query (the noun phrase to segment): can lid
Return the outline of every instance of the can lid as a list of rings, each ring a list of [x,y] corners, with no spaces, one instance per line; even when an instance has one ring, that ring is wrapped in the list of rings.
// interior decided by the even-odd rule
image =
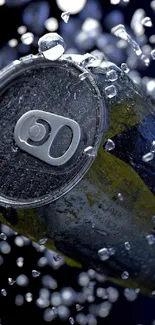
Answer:
[[[62,58],[57,61],[49,61],[38,55],[35,56],[31,55],[14,62],[0,72],[0,159],[1,163],[0,174],[0,204],[4,206],[9,206],[23,208],[34,207],[50,203],[63,195],[71,189],[83,176],[87,171],[95,158],[93,154],[87,154],[87,148],[93,148],[97,151],[102,137],[105,109],[98,89],[91,74],[74,62]]]

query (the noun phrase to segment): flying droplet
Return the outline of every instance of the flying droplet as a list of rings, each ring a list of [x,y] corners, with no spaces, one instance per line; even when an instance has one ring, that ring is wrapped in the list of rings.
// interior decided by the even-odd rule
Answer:
[[[16,282],[18,286],[25,287],[28,285],[29,281],[27,276],[23,274],[21,274],[16,278]]]
[[[38,244],[41,245],[45,245],[48,240],[48,238],[43,238],[39,240]]]
[[[7,296],[7,292],[6,289],[1,289],[1,292],[2,296]]]
[[[124,294],[125,298],[129,301],[133,301],[136,300],[137,296],[136,290],[130,289],[129,288],[125,288],[124,290]]]
[[[129,278],[129,273],[126,271],[124,271],[121,276],[123,280],[125,280]]]
[[[111,85],[105,88],[105,93],[107,97],[111,99],[112,98],[116,96],[117,94],[116,87],[113,85]]]
[[[98,255],[101,261],[105,261],[105,260],[109,259],[110,253],[109,255],[109,250],[107,248],[103,248],[98,251]]]
[[[153,27],[152,22],[150,17],[146,17],[142,19],[142,24],[147,27],[152,27],[152,25]]]
[[[21,26],[19,26],[17,30],[18,34],[21,35],[26,33],[27,31],[27,27],[23,25]]]
[[[16,281],[11,278],[8,278],[8,284],[10,285],[14,285]]]
[[[47,33],[39,39],[38,44],[39,52],[43,54],[46,59],[53,61],[58,59],[61,57],[65,50],[65,45],[64,41],[62,37],[56,33]]]
[[[17,39],[12,39],[8,41],[8,45],[13,48],[14,47],[16,47],[18,43]]]
[[[129,242],[128,241],[124,243],[125,248],[126,250],[130,250],[131,248],[131,246]]]
[[[146,153],[148,154],[143,155],[142,159],[144,162],[148,162],[152,160],[153,160],[154,156],[155,155],[151,152]]]
[[[114,149],[115,149],[115,144],[113,140],[109,139],[108,139],[106,143],[105,148],[106,151],[110,151]]]
[[[24,262],[24,258],[23,257],[19,257],[18,259],[17,257],[16,263],[18,267],[23,267]]]
[[[54,32],[58,29],[59,25],[58,26],[58,21],[55,17],[51,17],[47,19],[44,24],[45,28],[50,32]]]
[[[152,222],[155,223],[155,216],[152,217]]]
[[[121,66],[121,70],[126,73],[128,73],[130,70],[127,64],[126,63],[122,63]]]
[[[73,317],[69,317],[69,321],[71,325],[74,325],[75,323],[75,321]]]
[[[26,292],[25,299],[27,302],[31,302],[33,298],[32,293],[28,292],[27,294]]]
[[[79,304],[76,304],[76,308],[77,312],[81,311],[84,307]]]
[[[21,36],[21,40],[23,44],[28,45],[32,44],[34,40],[34,35],[30,32],[28,32],[26,33]]]
[[[62,20],[66,23],[68,23],[68,21],[70,17],[70,13],[68,10],[67,12],[63,12],[61,15]]]
[[[148,243],[148,245],[153,245],[155,243],[155,239],[154,235],[150,234],[146,236],[146,239]]]
[[[86,272],[81,272],[78,278],[78,284],[83,287],[88,286],[88,285],[90,281],[90,280]]]
[[[6,234],[2,233],[0,233],[0,239],[4,240],[8,239],[7,238]]]
[[[34,278],[39,277],[41,273],[40,272],[36,270],[32,270],[32,275]]]

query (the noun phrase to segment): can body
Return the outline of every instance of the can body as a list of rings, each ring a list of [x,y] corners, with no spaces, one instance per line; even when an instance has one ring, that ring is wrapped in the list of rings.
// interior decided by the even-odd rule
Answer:
[[[115,66],[110,64],[100,68],[90,68],[90,73],[100,92],[101,97],[105,100],[106,112],[104,129],[100,145],[95,158],[89,169],[82,178],[70,191],[51,203],[37,208],[24,210],[20,209],[1,209],[3,217],[19,231],[25,235],[35,240],[45,237],[49,238],[48,244],[67,256],[76,260],[83,264],[94,268],[101,272],[106,273],[118,283],[122,283],[121,273],[128,270],[129,278],[126,284],[136,287],[140,287],[149,292],[154,289],[155,281],[155,260],[154,227],[152,218],[155,214],[155,199],[154,195],[155,187],[154,158],[152,146],[155,135],[155,120],[154,109],[150,100]],[[106,97],[106,88],[110,86],[107,77],[107,70],[112,69],[117,72],[118,78],[113,84],[116,89],[116,94],[113,98]],[[105,146],[109,138],[114,142],[114,148],[107,151]],[[143,158],[148,152],[152,152],[152,159],[147,161]],[[99,253],[103,249],[107,249],[107,255],[104,260]]]

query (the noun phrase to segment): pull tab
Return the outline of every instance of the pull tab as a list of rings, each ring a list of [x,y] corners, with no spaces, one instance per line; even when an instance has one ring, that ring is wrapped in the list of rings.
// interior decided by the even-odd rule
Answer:
[[[81,137],[81,130],[79,124],[75,121],[71,119],[51,113],[38,110],[33,110],[24,114],[17,122],[14,131],[14,138],[16,143],[21,149],[43,161],[51,165],[56,166],[60,166],[64,164],[72,158],[78,147]],[[68,126],[72,131],[72,140],[69,147],[63,155],[59,157],[55,158],[50,155],[50,151],[54,141],[60,129],[65,126]]]

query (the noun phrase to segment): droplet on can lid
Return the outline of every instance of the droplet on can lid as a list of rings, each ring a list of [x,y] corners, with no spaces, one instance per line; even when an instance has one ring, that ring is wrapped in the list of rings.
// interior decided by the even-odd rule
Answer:
[[[100,259],[100,260],[104,261],[110,258],[108,257],[110,256],[108,248],[103,248],[98,251],[98,255]]]
[[[46,59],[53,61],[59,59],[63,54],[65,50],[65,43],[62,37],[56,33],[47,33],[39,39],[38,44],[38,46],[39,52],[43,54]]]
[[[110,69],[112,70],[110,70],[106,73],[106,77],[109,81],[113,81],[112,82],[117,80],[118,78],[118,74],[116,70]]]
[[[116,96],[117,94],[116,87],[113,85],[111,85],[105,88],[105,93],[107,97],[111,99],[112,98]]]

